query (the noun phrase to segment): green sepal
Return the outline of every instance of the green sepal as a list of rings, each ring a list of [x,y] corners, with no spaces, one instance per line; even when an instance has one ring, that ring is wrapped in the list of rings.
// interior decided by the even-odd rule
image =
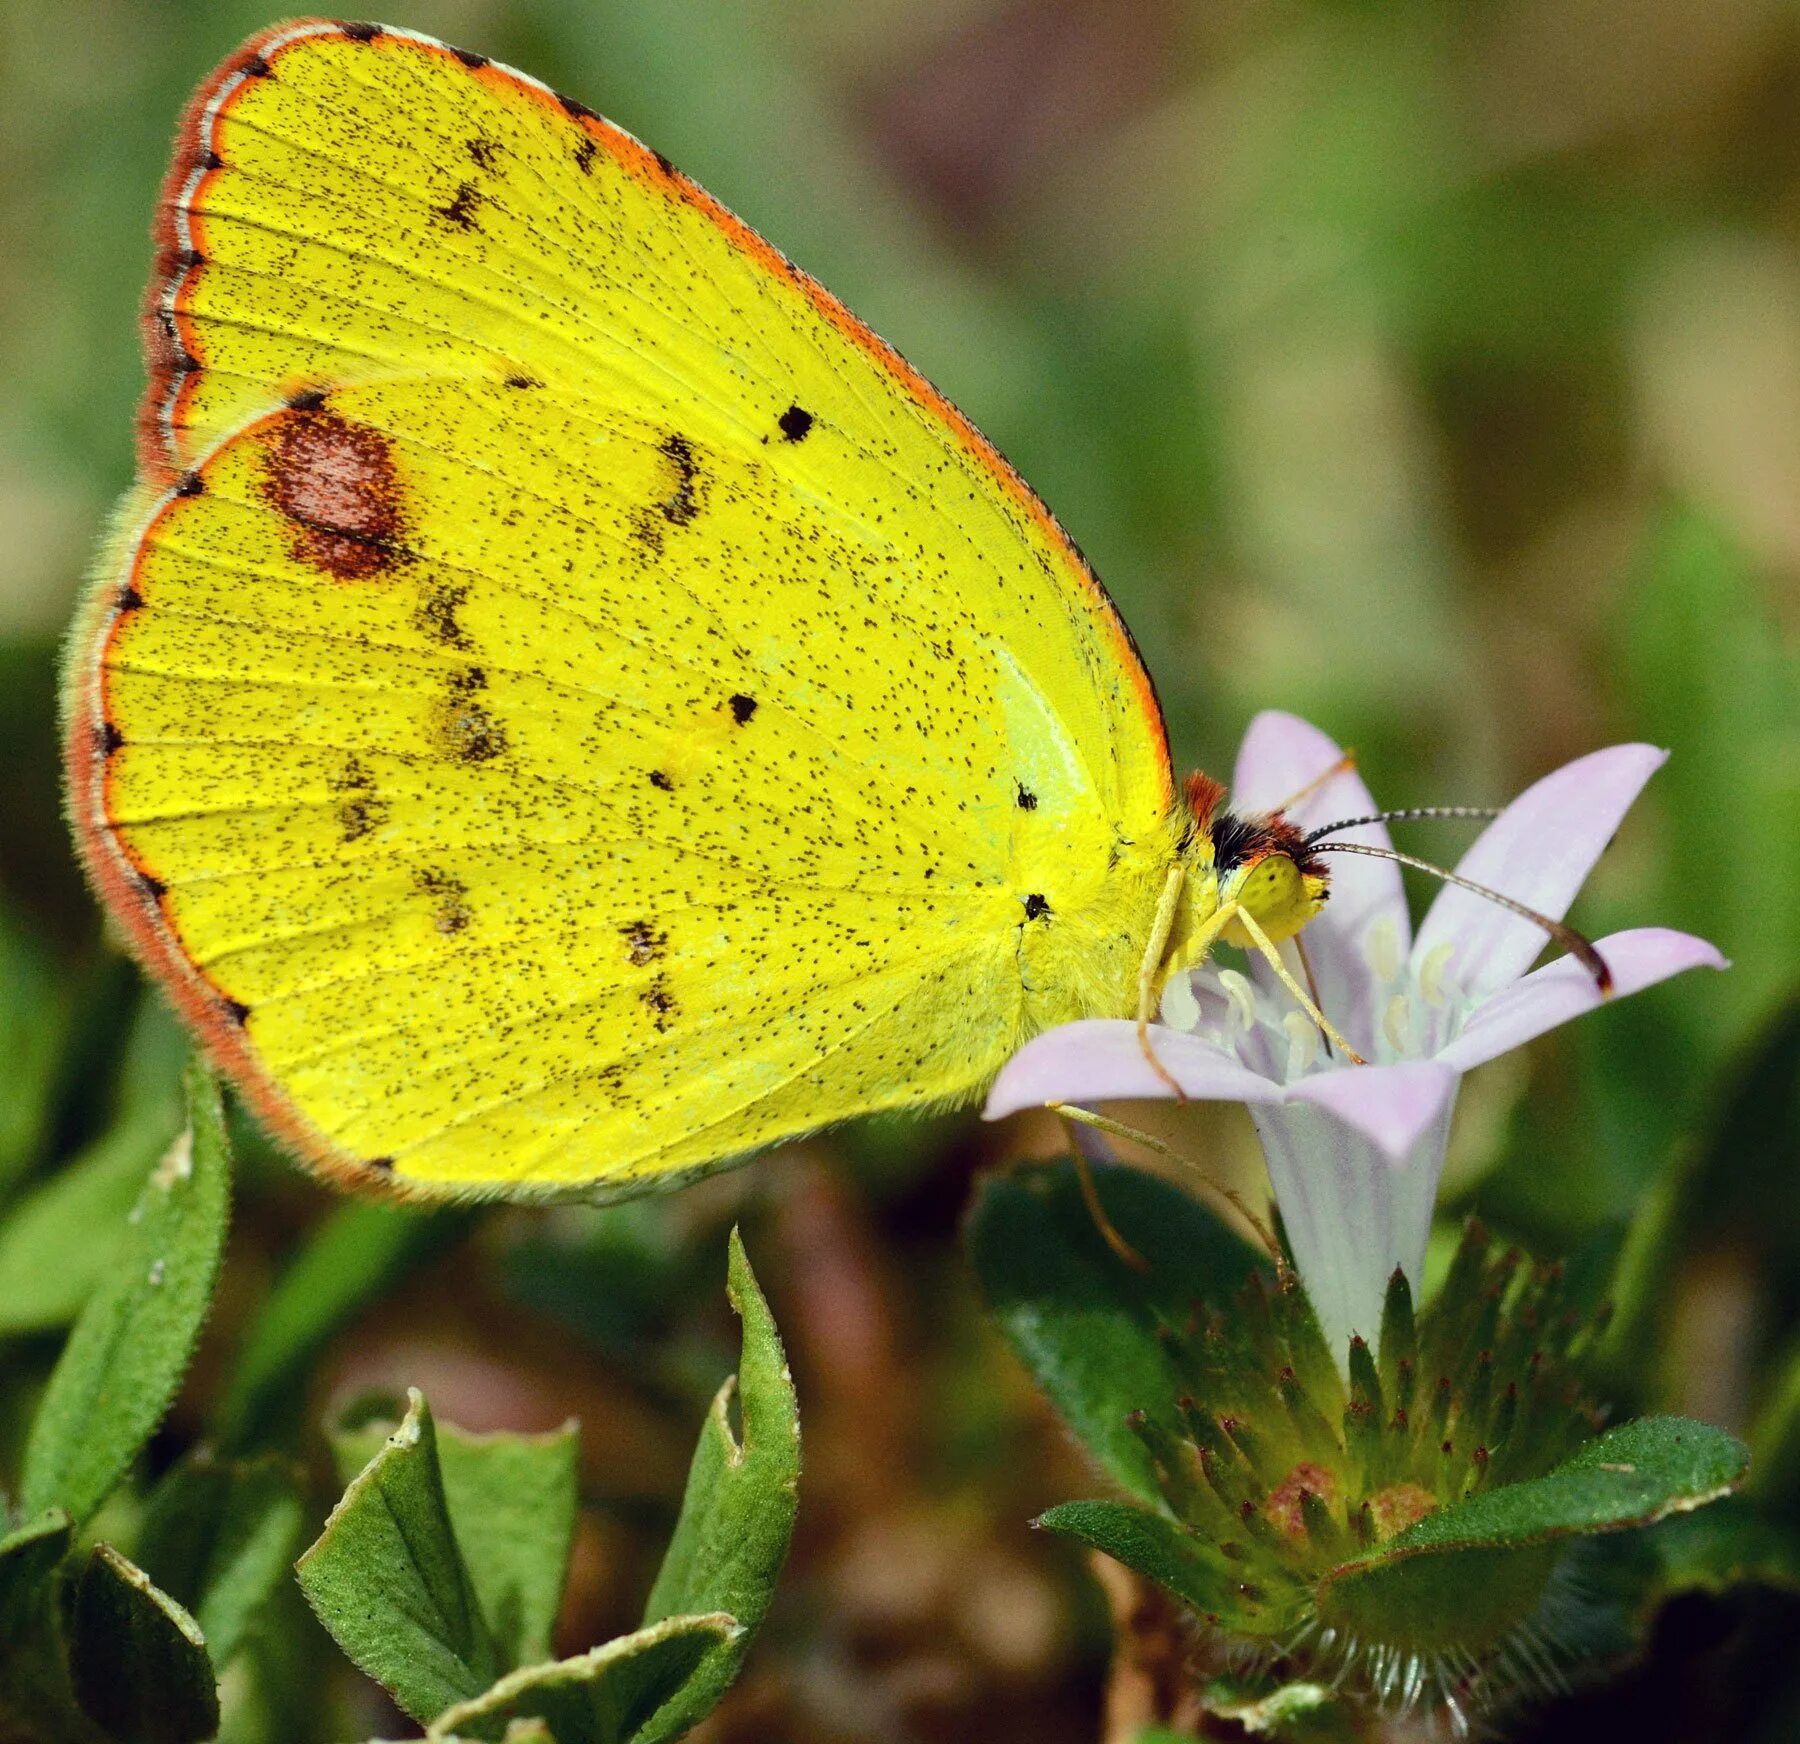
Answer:
[[[1218,1549],[1164,1516],[1122,1501],[1088,1500],[1056,1505],[1033,1521],[1036,1527],[1073,1539],[1102,1552],[1163,1588],[1210,1624],[1247,1633],[1264,1634],[1285,1626],[1291,1618],[1271,1614],[1240,1590],[1242,1574]]]
[[[1742,1480],[1749,1452],[1736,1438],[1710,1426],[1678,1418],[1645,1418],[1623,1425],[1597,1437],[1544,1476],[1496,1487],[1429,1515],[1378,1548],[1338,1566],[1316,1584],[1315,1597],[1320,1620],[1358,1636],[1421,1650],[1485,1647],[1531,1613],[1543,1592],[1562,1542],[1575,1536],[1644,1526],[1724,1497]]]

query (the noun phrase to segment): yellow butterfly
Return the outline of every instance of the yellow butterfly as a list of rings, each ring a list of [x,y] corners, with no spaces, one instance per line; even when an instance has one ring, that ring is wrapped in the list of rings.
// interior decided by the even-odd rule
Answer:
[[[1165,980],[1224,938],[1263,947],[1298,930],[1325,898],[1324,873],[1279,818],[1217,831],[1219,789],[1199,777],[1177,793],[1153,685],[1103,587],[1049,511],[961,414],[830,295],[655,152],[536,80],[408,30],[309,20],[265,31],[218,68],[187,111],[160,210],[139,471],[72,641],[64,690],[70,811],[93,882],[214,1057],[303,1158],[337,1180],[428,1194],[619,1195],[668,1184],[857,1113],[970,1101],[1028,1035],[1077,1016],[1149,1016]]]

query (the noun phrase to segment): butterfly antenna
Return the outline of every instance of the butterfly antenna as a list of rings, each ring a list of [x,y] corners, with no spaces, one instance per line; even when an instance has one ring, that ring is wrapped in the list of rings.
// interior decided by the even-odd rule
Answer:
[[[1367,816],[1340,820],[1313,830],[1304,839],[1304,845],[1309,847],[1343,830],[1370,824],[1423,819],[1474,819],[1491,820],[1501,815],[1499,808],[1454,806],[1430,806],[1389,810]]]
[[[1314,852],[1343,852],[1384,859],[1417,869],[1478,895],[1535,924],[1580,961],[1591,974],[1602,997],[1611,995],[1614,981],[1609,967],[1592,942],[1564,922],[1551,918],[1498,891],[1435,864],[1391,848],[1371,844],[1327,841],[1309,845]]]

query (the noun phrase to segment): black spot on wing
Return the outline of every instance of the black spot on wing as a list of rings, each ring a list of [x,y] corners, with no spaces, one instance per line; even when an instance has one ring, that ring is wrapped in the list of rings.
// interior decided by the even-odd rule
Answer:
[[[467,150],[472,160],[482,169],[491,170],[495,168],[501,149],[497,142],[480,137],[467,140]]]
[[[335,807],[335,814],[342,841],[346,844],[362,839],[386,820],[390,807],[377,790],[372,776],[360,759],[350,756],[339,774],[328,783],[332,791],[340,796]]]
[[[121,732],[109,719],[101,725],[96,734],[96,740],[99,751],[104,756],[109,756],[122,747],[125,741]]]
[[[487,683],[485,671],[477,665],[452,672],[448,677],[446,697],[438,708],[435,724],[439,750],[453,761],[466,764],[486,763],[503,755],[509,743],[505,730],[479,698]]]
[[[556,100],[571,117],[578,120],[598,119],[596,112],[578,100],[557,91]]]
[[[202,476],[196,470],[184,473],[174,488],[174,494],[179,497],[186,498],[196,497],[204,493],[205,485]]]
[[[652,1023],[659,1034],[666,1033],[678,1011],[678,1005],[665,977],[658,975],[639,996],[651,1016]]]
[[[791,404],[780,416],[778,423],[784,440],[795,443],[802,441],[810,432],[815,421],[813,414],[796,404]]]
[[[671,432],[658,445],[658,452],[667,464],[664,494],[650,507],[636,510],[631,517],[632,530],[639,541],[653,556],[662,554],[666,526],[684,526],[696,518],[702,508],[703,472],[692,442],[681,433]]]
[[[379,1173],[391,1174],[395,1166],[395,1159],[391,1156],[379,1156],[365,1160],[364,1166]]]
[[[324,409],[326,402],[326,394],[324,390],[315,387],[300,390],[288,396],[285,403],[290,410],[305,413],[317,412]]]
[[[226,1015],[240,1029],[246,1026],[251,1015],[251,1006],[234,998],[225,997],[222,1002]]]
[[[353,41],[361,43],[371,42],[383,34],[383,27],[378,23],[355,21],[340,21],[339,28],[343,35]]]
[[[663,517],[673,524],[683,525],[692,521],[700,511],[699,489],[700,467],[689,439],[677,433],[671,433],[659,446],[659,450],[673,466],[675,475],[675,489],[659,506]]]
[[[575,151],[574,160],[578,169],[584,174],[591,174],[593,162],[597,152],[596,142],[591,138],[583,138]]]
[[[509,374],[505,379],[504,385],[510,389],[519,390],[529,390],[541,387],[542,383],[527,374],[519,373]]]
[[[639,920],[621,928],[620,932],[626,943],[627,954],[631,963],[641,966],[649,963],[664,955],[668,940],[667,931],[657,932],[650,922]]]
[[[433,208],[434,215],[449,224],[470,232],[477,231],[476,214],[483,198],[472,182],[461,182],[448,205]]]
[[[651,785],[664,792],[672,792],[674,788],[674,781],[669,774],[661,770],[655,770],[649,773],[648,779]]]
[[[272,77],[273,69],[268,60],[260,54],[248,56],[239,69],[246,77],[259,79]]]
[[[729,698],[729,706],[736,724],[745,725],[754,717],[758,707],[757,698],[738,692]]]
[[[427,584],[414,619],[421,631],[443,646],[466,651],[471,647],[469,637],[455,615],[467,599],[469,588],[467,584],[438,582]]]
[[[444,871],[430,868],[421,868],[414,873],[414,888],[430,901],[434,928],[442,935],[452,936],[463,931],[469,924],[472,917],[467,888],[463,881]]]
[[[1036,811],[1039,802],[1036,794],[1021,783],[1015,781],[1016,793],[1016,802],[1019,809],[1026,811]]]
[[[1049,915],[1051,911],[1048,901],[1041,893],[1030,893],[1025,898],[1024,909],[1027,920],[1036,920]]]

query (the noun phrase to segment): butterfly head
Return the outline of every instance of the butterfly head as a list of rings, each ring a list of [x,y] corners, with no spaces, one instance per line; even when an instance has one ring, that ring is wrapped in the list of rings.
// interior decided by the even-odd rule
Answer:
[[[1302,831],[1280,813],[1237,814],[1223,808],[1224,787],[1198,772],[1188,780],[1187,795],[1195,825],[1194,846],[1202,860],[1209,845],[1216,909],[1235,905],[1250,916],[1272,942],[1294,936],[1320,912],[1329,896],[1329,874],[1323,859],[1311,851]],[[1249,947],[1255,942],[1235,919],[1222,930],[1226,942]]]

